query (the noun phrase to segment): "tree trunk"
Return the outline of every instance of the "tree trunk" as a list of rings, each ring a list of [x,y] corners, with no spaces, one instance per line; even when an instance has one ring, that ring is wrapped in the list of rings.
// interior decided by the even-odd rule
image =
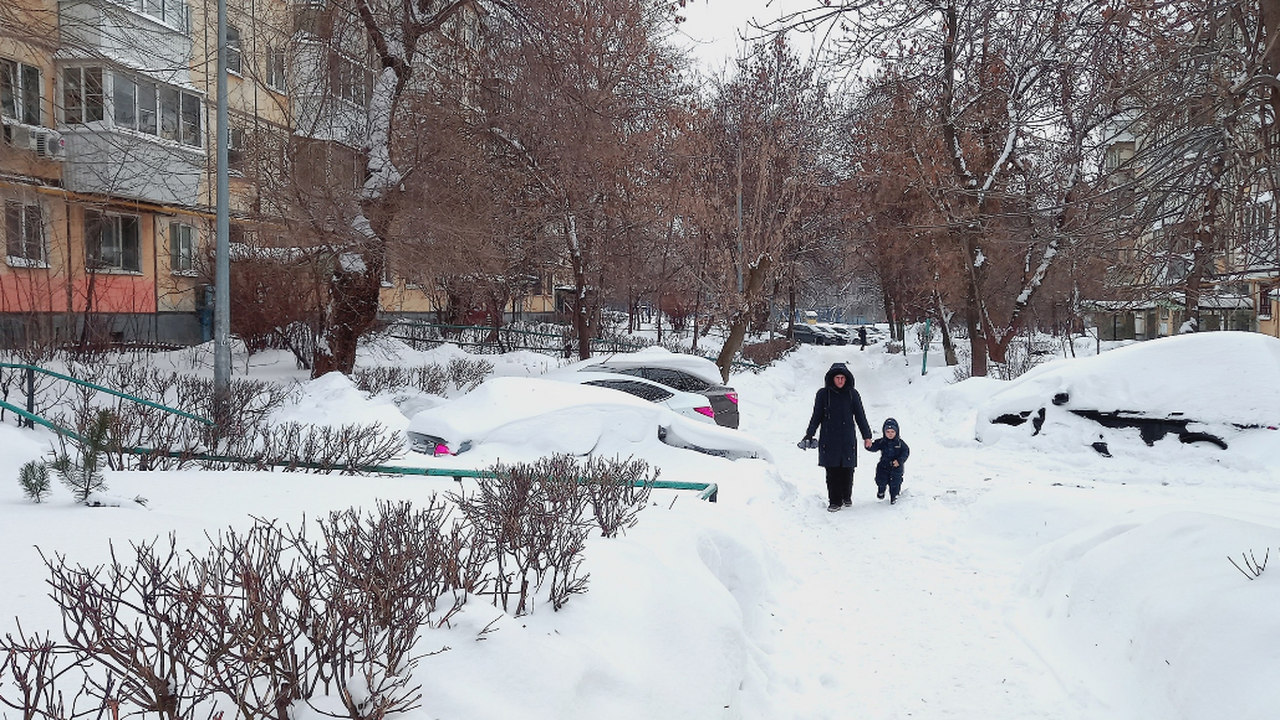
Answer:
[[[329,287],[329,301],[325,312],[324,331],[317,349],[311,376],[316,378],[333,371],[349,374],[353,371],[359,340],[377,324],[382,268],[381,253],[375,248],[368,248],[362,253],[348,253],[334,259],[334,268]]]
[[[722,379],[727,383],[729,376],[732,362],[741,349],[752,317],[752,309],[760,299],[766,277],[771,267],[771,257],[763,256],[749,269],[744,295],[741,299],[741,304],[732,317],[728,336],[716,362],[721,371]]]

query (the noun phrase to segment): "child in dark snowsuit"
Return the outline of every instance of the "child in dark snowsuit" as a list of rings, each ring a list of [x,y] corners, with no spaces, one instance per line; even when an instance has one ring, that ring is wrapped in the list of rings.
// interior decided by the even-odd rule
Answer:
[[[909,455],[909,447],[899,436],[899,429],[897,421],[889,417],[884,423],[882,432],[883,436],[872,443],[869,449],[882,453],[876,467],[876,481],[878,488],[877,498],[884,499],[886,487],[889,491],[891,504],[895,504],[902,486],[904,471],[903,466]]]

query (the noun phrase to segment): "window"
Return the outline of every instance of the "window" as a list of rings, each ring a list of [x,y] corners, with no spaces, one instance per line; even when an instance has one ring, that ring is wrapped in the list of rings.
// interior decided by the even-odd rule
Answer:
[[[652,402],[663,402],[672,397],[673,393],[668,392],[654,386],[643,383],[618,380],[601,380],[597,381],[589,381],[581,384],[618,390]]]
[[[0,58],[0,115],[30,125],[41,125],[41,73],[39,68],[11,60]]]
[[[193,226],[172,221],[169,225],[169,235],[171,266],[171,273],[176,274],[190,274],[194,272],[194,260],[196,244],[196,232]]]
[[[287,61],[287,49],[276,46],[268,45],[266,51],[266,84],[271,88],[283,91],[287,89],[286,67]]]
[[[200,101],[196,96],[181,92],[180,125],[181,142],[188,145],[201,146],[201,140]]]
[[[245,132],[242,127],[230,126],[228,129],[228,142],[227,146],[228,154],[228,168],[231,170],[242,172],[244,168],[244,162]]]
[[[199,97],[148,80],[137,78],[117,72],[112,72],[112,85],[113,122],[116,126],[135,130],[169,140],[195,146],[200,146]]]
[[[104,117],[103,69],[99,67],[68,67],[63,71],[63,95],[64,121],[68,124],[77,124],[102,121]]]
[[[36,203],[27,204],[15,201],[6,201],[4,205],[6,250],[9,264],[13,266],[45,266],[44,224],[42,207]]]
[[[161,21],[171,26],[187,32],[188,18],[185,4],[180,0],[115,0],[117,3]]]
[[[346,57],[335,55],[332,60],[331,67],[331,88],[336,96],[362,107],[367,105],[373,82],[373,73],[363,65]]]
[[[227,70],[240,75],[242,71],[242,47],[239,29],[234,26],[227,25],[226,30],[226,62]]]
[[[141,272],[141,263],[140,225],[138,216],[102,213],[94,211],[87,211],[85,224],[87,263],[90,270],[116,270],[132,272]]]

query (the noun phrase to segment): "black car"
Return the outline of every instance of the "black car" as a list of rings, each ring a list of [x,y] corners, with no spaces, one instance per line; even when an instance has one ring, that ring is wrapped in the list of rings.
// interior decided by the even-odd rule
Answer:
[[[797,343],[821,345],[825,345],[830,344],[829,339],[825,333],[821,333],[812,326],[806,323],[796,323],[793,329],[793,338]]]
[[[722,384],[712,383],[692,373],[683,370],[652,365],[612,364],[605,362],[581,368],[584,372],[606,372],[641,377],[677,390],[700,394],[708,398],[715,413],[714,419],[718,425],[735,429],[739,427],[738,395],[733,388]]]

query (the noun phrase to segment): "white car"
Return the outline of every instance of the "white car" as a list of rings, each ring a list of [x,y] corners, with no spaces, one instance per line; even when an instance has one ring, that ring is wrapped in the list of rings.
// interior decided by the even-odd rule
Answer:
[[[604,354],[570,365],[566,370],[579,372],[612,373],[638,377],[658,383],[670,389],[703,395],[709,401],[714,413],[714,421],[719,425],[731,428],[739,427],[738,395],[735,389],[723,383],[719,367],[706,358],[684,353],[673,353],[661,347],[651,347],[637,352]]]
[[[577,455],[644,454],[646,444],[657,443],[731,459],[756,458],[772,459],[768,451],[751,435],[684,416],[662,405],[622,392],[589,385],[537,378],[493,377],[470,393],[415,415],[406,430],[412,451],[434,456],[459,455],[487,445],[494,453],[509,451],[520,454],[532,448],[540,455],[563,453]]]
[[[661,405],[680,415],[704,422],[716,423],[716,414],[708,398],[700,394],[682,391],[639,376],[593,370],[589,372],[553,372],[543,376],[549,380],[603,388],[621,392]]]

